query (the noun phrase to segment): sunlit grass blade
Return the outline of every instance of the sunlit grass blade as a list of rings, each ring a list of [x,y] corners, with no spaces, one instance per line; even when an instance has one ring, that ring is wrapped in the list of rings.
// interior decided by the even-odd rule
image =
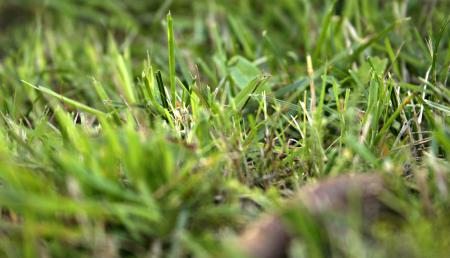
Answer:
[[[106,116],[107,114],[97,109],[88,106],[84,104],[66,97],[57,93],[50,89],[41,86],[37,86],[22,80],[22,82],[26,85],[46,94],[56,98],[57,99],[65,103],[88,113],[99,116]]]
[[[176,102],[176,82],[175,78],[176,76],[175,49],[175,43],[173,27],[173,20],[170,11],[167,15],[167,30],[168,46],[169,68],[169,75],[171,94],[172,101]]]

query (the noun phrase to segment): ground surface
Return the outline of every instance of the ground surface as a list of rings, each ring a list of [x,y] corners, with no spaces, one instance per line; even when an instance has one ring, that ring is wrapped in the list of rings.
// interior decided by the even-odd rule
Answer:
[[[288,252],[294,257],[446,257],[450,252],[449,186],[450,182],[449,77],[450,53],[449,21],[450,3],[445,0],[373,1],[369,0],[325,1],[291,0],[265,1],[257,0],[203,1],[181,0],[166,1],[76,0],[0,0],[0,257],[242,257],[235,241],[242,230],[264,212],[281,214],[295,239]],[[385,221],[362,229],[358,211],[349,218],[345,231],[325,232],[312,221],[304,220],[304,209],[287,209],[284,199],[291,197],[303,185],[345,173],[377,173],[388,179],[392,193],[383,200],[403,218],[401,223]]]

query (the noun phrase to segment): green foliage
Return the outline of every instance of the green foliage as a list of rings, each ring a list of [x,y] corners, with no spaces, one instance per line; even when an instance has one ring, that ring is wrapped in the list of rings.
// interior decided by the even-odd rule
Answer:
[[[232,241],[244,226],[265,211],[283,211],[282,199],[309,181],[348,172],[370,172],[387,174],[393,179],[397,196],[389,199],[407,221],[401,229],[382,224],[371,229],[375,239],[367,239],[355,221],[346,234],[325,239],[315,221],[300,210],[289,210],[283,213],[293,226],[292,231],[297,237],[290,253],[310,257],[445,257],[450,251],[450,220],[446,214],[450,205],[448,190],[450,183],[450,92],[448,88],[450,59],[449,6],[443,1],[298,1],[290,0],[268,1],[245,0],[235,1],[158,1],[0,0],[0,257],[143,257],[147,256],[196,257],[241,256]],[[325,240],[332,243],[328,254],[321,249]],[[312,88],[318,93],[315,102],[311,97]]]

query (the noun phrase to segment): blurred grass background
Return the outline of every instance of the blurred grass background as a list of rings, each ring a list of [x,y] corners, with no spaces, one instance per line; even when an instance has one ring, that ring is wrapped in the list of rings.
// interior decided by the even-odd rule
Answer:
[[[448,207],[450,133],[448,128],[450,96],[448,86],[450,55],[448,25],[450,9],[449,1],[418,0],[386,1],[353,0],[325,1],[290,0],[268,1],[200,1],[0,0],[0,209],[0,254],[6,257],[242,257],[233,240],[245,226],[264,211],[275,212],[283,210],[282,201],[306,183],[347,172],[374,172],[390,176],[395,184],[395,196],[391,201],[406,219],[405,225],[398,227],[387,224],[376,225],[369,240],[357,225],[343,235],[329,234],[331,248],[323,248],[321,237],[303,243],[301,234],[308,225],[291,222],[296,240],[290,253],[296,257],[446,257],[450,250]]]

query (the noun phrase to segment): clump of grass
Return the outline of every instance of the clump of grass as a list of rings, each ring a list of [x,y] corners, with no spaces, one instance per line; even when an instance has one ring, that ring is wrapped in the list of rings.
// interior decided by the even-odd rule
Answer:
[[[330,239],[325,253],[321,234],[314,221],[292,223],[294,238],[290,251],[293,256],[324,257],[328,255],[348,257],[376,256],[445,257],[450,250],[448,207],[450,136],[449,127],[449,7],[442,0],[428,3],[397,1],[380,6],[376,1],[278,1],[262,3],[254,0],[202,2],[198,1],[74,1],[6,1],[0,2],[1,15],[12,8],[27,15],[27,23],[9,23],[0,29],[0,118],[0,253],[6,257],[102,257],[187,256],[206,257],[242,255],[233,241],[245,226],[263,213],[282,211],[284,200],[305,184],[344,173],[380,173],[391,179],[394,195],[385,198],[405,219],[404,225],[379,224],[370,229],[373,239],[368,240],[355,219],[344,236]],[[285,219],[306,218],[303,210],[291,209]],[[294,233],[314,230],[306,241]]]

